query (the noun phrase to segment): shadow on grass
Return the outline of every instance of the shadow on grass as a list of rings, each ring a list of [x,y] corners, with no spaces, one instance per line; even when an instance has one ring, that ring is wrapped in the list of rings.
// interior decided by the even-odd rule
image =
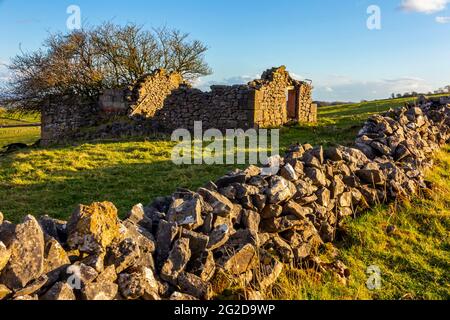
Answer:
[[[67,219],[78,204],[89,204],[96,201],[111,201],[116,205],[121,216],[125,215],[134,205],[141,202],[146,205],[159,196],[169,195],[175,191],[177,187],[186,188],[195,190],[211,180],[215,180],[222,175],[231,170],[234,166],[210,166],[204,165],[176,166],[170,161],[160,161],[148,164],[125,164],[90,170],[75,171],[68,171],[62,170],[53,172],[51,178],[34,183],[21,184],[10,181],[0,181],[0,189],[2,200],[0,204],[0,209],[4,214],[6,219],[16,222],[21,221],[24,216],[28,214],[39,216],[47,214],[56,218]]]
[[[132,206],[140,202],[146,205],[159,196],[171,195],[178,187],[196,189],[211,180],[215,180],[227,172],[236,168],[244,168],[246,165],[188,165],[178,166],[170,161],[172,148],[176,143],[159,138],[129,137],[121,139],[94,141],[87,143],[75,143],[71,145],[32,149],[21,153],[16,153],[0,159],[0,209],[8,219],[18,223],[26,214],[41,215],[48,215],[66,220],[78,203],[88,204],[95,201],[111,201],[117,206],[121,215],[125,215]],[[293,143],[310,143],[314,145],[330,145],[353,141],[357,128],[347,128],[312,126],[295,126],[281,129],[280,153],[284,154],[287,148]]]

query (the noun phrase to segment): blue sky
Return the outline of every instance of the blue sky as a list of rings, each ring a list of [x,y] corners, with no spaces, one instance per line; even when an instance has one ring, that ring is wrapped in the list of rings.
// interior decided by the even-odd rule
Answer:
[[[264,69],[284,64],[296,77],[312,79],[315,86],[315,98],[325,100],[352,100],[384,98],[395,92],[434,90],[450,83],[450,1],[446,0],[222,0],[69,0],[0,0],[0,61],[5,63],[18,52],[20,47],[25,51],[37,49],[48,33],[54,31],[66,31],[67,9],[68,5],[79,5],[83,23],[93,25],[109,19],[117,23],[136,22],[150,28],[165,25],[191,33],[191,37],[204,41],[210,48],[205,58],[214,70],[214,75],[198,80],[197,85],[203,89],[214,83],[233,83],[246,82],[258,76]],[[366,26],[368,5],[378,5],[381,10],[381,30],[369,30]],[[8,77],[3,67],[0,71],[0,78]]]

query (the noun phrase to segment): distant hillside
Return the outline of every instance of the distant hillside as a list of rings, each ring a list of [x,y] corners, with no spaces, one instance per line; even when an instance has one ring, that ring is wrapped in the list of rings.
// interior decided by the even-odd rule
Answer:
[[[330,106],[344,105],[351,104],[356,104],[353,102],[349,102],[337,101],[333,102],[321,101],[315,101],[313,102],[319,106],[317,107]]]

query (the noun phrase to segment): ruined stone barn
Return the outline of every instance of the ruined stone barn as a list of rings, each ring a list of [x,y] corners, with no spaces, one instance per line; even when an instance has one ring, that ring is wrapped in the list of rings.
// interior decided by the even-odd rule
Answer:
[[[179,128],[192,129],[195,121],[202,121],[204,129],[215,128],[220,130],[233,129],[266,128],[280,127],[289,123],[309,123],[317,121],[317,107],[312,101],[312,86],[310,82],[293,79],[283,66],[265,71],[260,79],[254,80],[247,84],[230,86],[220,85],[211,86],[211,90],[207,92],[194,88],[177,73],[169,73],[164,70],[157,70],[143,77],[132,86],[126,89],[107,90],[99,97],[97,103],[81,103],[66,105],[61,103],[51,104],[44,108],[42,114],[42,138],[44,145],[74,138],[87,138],[96,137],[95,131],[99,137],[123,135],[134,135],[145,134],[151,127],[153,131],[170,132]],[[98,127],[98,132],[92,129]]]

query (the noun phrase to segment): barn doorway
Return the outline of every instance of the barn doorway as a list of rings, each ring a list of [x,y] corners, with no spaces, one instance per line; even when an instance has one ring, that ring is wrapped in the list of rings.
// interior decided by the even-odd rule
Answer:
[[[287,90],[287,115],[288,119],[296,119],[297,117],[297,90],[293,87],[289,87]]]

